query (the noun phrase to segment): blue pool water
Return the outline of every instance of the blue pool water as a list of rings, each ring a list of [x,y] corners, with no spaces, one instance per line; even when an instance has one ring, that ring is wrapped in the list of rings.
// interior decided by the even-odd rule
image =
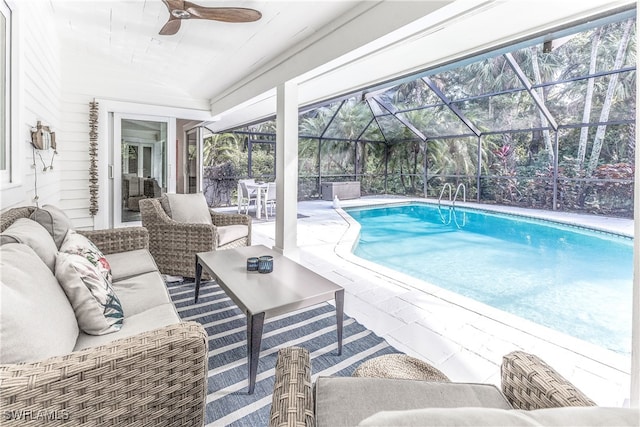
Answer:
[[[360,239],[353,253],[358,256],[564,333],[623,354],[631,354],[631,308],[633,261],[633,242],[632,238],[541,220],[456,207],[450,218],[450,208],[426,204],[347,209],[348,214],[361,224]]]

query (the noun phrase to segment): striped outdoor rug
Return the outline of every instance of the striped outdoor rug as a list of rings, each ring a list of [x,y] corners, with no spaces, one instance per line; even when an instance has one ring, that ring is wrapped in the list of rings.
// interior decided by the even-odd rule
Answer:
[[[325,303],[265,321],[255,391],[252,395],[247,395],[248,377],[246,346],[246,317],[214,281],[202,283],[198,304],[194,304],[194,283],[168,284],[169,291],[182,319],[197,321],[204,325],[209,335],[209,374],[206,419],[206,425],[268,426],[277,350],[287,346],[301,346],[307,348],[311,353],[313,381],[319,375],[350,376],[354,369],[365,360],[384,354],[398,352],[385,341],[346,315],[344,321],[343,353],[337,357],[337,345],[335,311],[332,305]]]

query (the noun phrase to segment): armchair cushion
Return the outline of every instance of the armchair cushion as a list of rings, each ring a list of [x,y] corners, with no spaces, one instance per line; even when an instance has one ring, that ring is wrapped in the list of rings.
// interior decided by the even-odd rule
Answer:
[[[172,215],[172,219],[181,223],[208,224],[212,224],[211,215],[205,198],[202,193],[196,193],[194,194],[167,194],[168,199]]]
[[[365,377],[319,377],[315,384],[315,413],[317,426],[352,426],[380,411],[406,410],[433,407],[449,408],[460,407],[487,407],[505,409],[512,409],[510,405],[497,387],[487,384],[458,383]]]
[[[67,216],[65,212],[53,205],[45,205],[41,208],[37,208],[31,215],[29,218],[37,222],[45,228],[53,238],[58,248],[60,248],[68,231],[72,226],[70,218]]]
[[[486,426],[628,426],[636,426],[640,415],[639,409],[595,407],[569,407],[542,409],[529,411],[523,410],[509,410],[489,408],[466,407],[468,408],[427,408],[403,411],[382,411],[362,421],[359,426],[471,426],[475,427]]]
[[[0,363],[4,364],[34,361],[71,352],[79,333],[76,318],[72,307],[53,274],[34,251],[27,245],[14,243],[0,246],[1,289],[0,354]]]
[[[40,258],[53,273],[58,249],[53,239],[46,230],[46,229],[36,222],[26,218],[19,218],[1,234],[1,240],[2,244],[9,243],[22,243],[31,247]]]
[[[223,246],[229,243],[242,238],[247,238],[249,231],[248,225],[243,225],[237,224],[235,225],[230,225],[217,227],[218,237],[218,246]]]

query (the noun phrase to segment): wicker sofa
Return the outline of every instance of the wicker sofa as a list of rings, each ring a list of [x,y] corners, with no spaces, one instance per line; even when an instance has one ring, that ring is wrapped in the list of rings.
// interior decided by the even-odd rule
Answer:
[[[312,384],[309,351],[295,346],[279,350],[269,426],[329,426],[333,427],[362,425],[373,426],[486,426],[528,425],[636,426],[640,417],[639,409],[617,408],[601,408],[538,357],[519,351],[504,356],[501,369],[502,391],[493,385],[366,377],[320,377]]]
[[[142,224],[149,232],[149,249],[162,273],[187,277],[195,277],[195,253],[224,249],[228,249],[251,245],[251,229],[252,221],[250,215],[238,214],[217,213],[207,208],[207,213],[210,217],[210,223],[188,223],[177,221],[172,217],[172,213],[168,198],[166,194],[159,198],[151,198],[140,200],[140,207]],[[185,196],[202,196],[194,194]]]
[[[43,259],[42,266],[33,242],[12,242],[10,226],[18,221],[22,224],[37,210],[33,207],[9,209],[0,215],[2,282],[3,295],[0,332],[14,339],[12,346],[32,346],[37,339],[46,353],[55,355],[38,359],[37,352],[23,361],[11,360],[12,348],[3,348],[0,369],[0,408],[3,425],[80,425],[146,425],[199,426],[203,424],[207,377],[207,334],[199,323],[181,321],[171,301],[164,282],[148,250],[148,231],[141,227],[79,232],[90,239],[104,254],[111,266],[114,288],[124,309],[124,318],[120,330],[102,335],[90,335],[76,327],[77,336],[68,336],[67,329],[60,340],[60,325],[53,320],[59,311],[70,310],[71,322],[75,321],[74,308],[62,307],[59,302],[67,297],[56,286],[60,283]],[[21,284],[28,284],[37,292],[57,292],[56,304],[47,299],[40,309],[25,313],[40,296],[27,293],[25,307],[12,310],[6,305]],[[61,341],[69,342],[72,348],[67,352],[60,352]],[[27,329],[38,320],[45,331]],[[16,334],[6,328],[12,328],[25,337],[16,344]],[[6,276],[23,274],[20,282]],[[42,281],[43,274],[49,275]]]

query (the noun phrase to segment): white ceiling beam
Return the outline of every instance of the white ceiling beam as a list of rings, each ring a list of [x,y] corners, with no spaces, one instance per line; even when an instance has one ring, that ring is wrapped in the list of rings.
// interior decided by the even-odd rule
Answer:
[[[606,2],[591,0],[560,2],[510,0],[506,1],[483,1],[461,0],[439,8],[424,16],[417,15],[413,22],[370,43],[325,63],[298,76],[300,104],[305,105],[370,87],[384,87],[388,81],[398,79],[413,80],[419,72],[445,66],[461,59],[472,60],[473,56],[500,49],[505,50],[509,44],[537,37],[543,42],[542,33],[554,37],[553,31],[564,26],[636,4],[634,0],[622,0]],[[289,65],[286,61],[262,75],[251,76],[252,80],[241,83],[237,88],[212,101],[212,109],[220,119],[215,126],[220,130],[236,126],[275,114],[275,97],[268,86],[281,75],[288,75],[295,69],[303,69],[300,65],[309,56],[320,55],[316,49],[325,45],[319,42],[310,46],[301,56],[293,55],[289,60],[295,62],[298,67],[285,68]],[[241,112],[235,107],[242,103],[261,113],[260,117],[251,115],[249,111]],[[246,100],[260,92],[260,98]]]
[[[367,44],[399,28],[452,2],[451,0],[443,1],[396,1],[361,2],[338,20],[268,63],[260,70],[249,75],[220,94],[211,98],[211,112],[215,115],[228,110],[276,87],[283,82],[293,80],[318,67],[322,66]]]

